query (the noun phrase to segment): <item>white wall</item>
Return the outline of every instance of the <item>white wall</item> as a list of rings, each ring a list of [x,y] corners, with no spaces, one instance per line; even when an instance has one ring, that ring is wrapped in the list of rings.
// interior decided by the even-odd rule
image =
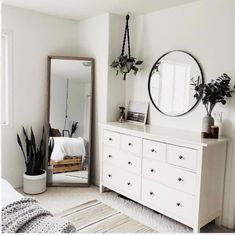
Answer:
[[[121,53],[121,49],[124,30],[125,20],[122,16],[110,14],[106,14],[78,22],[78,54],[84,56],[89,56],[95,58],[96,67],[95,76],[95,93],[94,98],[95,102],[94,113],[93,117],[94,117],[93,123],[95,128],[93,130],[93,149],[91,162],[92,164],[91,174],[93,183],[99,185],[100,162],[99,151],[99,123],[118,119],[119,107],[125,105],[125,83],[122,79],[122,75],[117,77],[115,72],[110,67],[111,62]]]
[[[99,16],[78,22],[77,28],[78,32],[78,54],[83,56],[92,57],[95,59],[95,82],[94,86],[95,92],[93,99],[94,103],[93,118],[93,129],[92,144],[93,146],[91,156],[91,172],[92,182],[99,185],[99,131],[98,122],[106,122],[107,112],[107,89],[108,67],[108,54],[109,40],[108,42],[109,34],[109,14],[105,14],[100,16]]]
[[[68,111],[68,115],[70,116],[70,119],[67,126],[68,129],[71,130],[72,123],[76,121],[78,122],[78,128],[73,137],[79,137],[77,136],[84,137],[84,121],[85,115],[84,117],[85,109],[85,83],[83,83],[73,80],[71,80],[70,93],[70,99],[71,105]]]
[[[114,121],[118,120],[119,114],[120,112],[119,107],[121,106],[125,106],[125,89],[123,89],[125,86],[125,80],[124,82],[123,77],[119,72],[118,76],[116,76],[116,72],[112,69],[111,70],[110,65],[114,59],[116,59],[121,53],[122,44],[123,40],[125,23],[125,17],[118,15],[110,14],[109,17],[109,42],[108,40],[109,46],[108,75],[107,100],[107,112],[106,121]],[[127,41],[126,44],[127,46]]]
[[[67,78],[54,75],[51,75],[50,90],[50,119],[49,121],[52,128],[59,129],[61,134],[64,129],[70,131],[73,122],[78,122],[78,130],[74,133],[73,137],[84,136],[84,122],[85,114],[84,116],[85,110],[85,91],[86,83],[78,81],[74,79],[69,79],[68,90],[68,100],[67,115],[68,117],[66,122],[66,126],[64,127],[65,120],[66,98],[66,94]]]
[[[216,78],[223,73],[229,74],[232,78],[232,84],[235,84],[235,68],[234,64],[235,48],[235,22],[234,18],[235,8],[235,1],[231,0],[202,0],[197,2],[184,5],[137,17],[134,19],[136,32],[132,36],[134,50],[133,55],[144,60],[145,70],[140,73],[137,77],[127,79],[126,86],[126,104],[130,99],[146,101],[150,101],[148,94],[147,87],[148,77],[151,67],[158,58],[166,52],[175,49],[179,49],[187,51],[196,57],[202,67],[206,81]],[[223,119],[224,125],[223,134],[232,138],[229,146],[226,170],[223,224],[230,227],[234,226],[235,216],[235,153],[233,149],[235,142],[235,97],[231,98],[226,106],[217,105],[215,109],[223,111]],[[201,128],[202,119],[205,114],[205,109],[201,103],[192,112],[184,116],[175,118],[165,116],[158,112],[150,103],[149,120],[150,124],[192,130],[200,132]]]
[[[47,55],[76,55],[77,47],[77,26],[75,21],[66,20],[41,14],[31,11],[24,10],[17,8],[3,6],[2,12],[3,20],[3,24],[2,28],[12,33],[13,37],[13,127],[2,129],[2,169],[2,176],[16,187],[22,186],[22,178],[24,170],[23,157],[19,147],[16,141],[16,133],[21,131],[21,125],[29,127],[32,125],[37,135],[41,133],[42,126],[46,124],[47,114]]]
[[[84,124],[83,122],[84,130],[84,138],[88,140],[89,140],[90,131],[90,121],[92,117],[91,116],[91,102],[92,98],[91,83],[85,83],[84,94]]]

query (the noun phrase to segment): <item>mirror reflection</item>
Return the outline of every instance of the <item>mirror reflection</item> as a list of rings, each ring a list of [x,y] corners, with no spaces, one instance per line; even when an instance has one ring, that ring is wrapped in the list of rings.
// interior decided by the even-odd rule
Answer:
[[[90,132],[91,117],[92,83],[92,61],[88,60],[73,59],[65,58],[67,59],[53,58],[50,59],[50,98],[49,121],[50,129],[49,136],[48,183],[57,184],[66,184],[71,183],[84,184],[88,184],[89,166]]]
[[[166,115],[171,116],[179,116],[187,113],[194,108],[198,101],[193,97],[195,93],[194,88],[191,84],[192,79],[199,83],[203,82],[202,72],[200,67],[197,61],[189,54],[185,52],[181,51],[173,51],[166,54],[159,58],[153,66],[149,78],[149,92],[150,98],[154,106],[161,112]]]

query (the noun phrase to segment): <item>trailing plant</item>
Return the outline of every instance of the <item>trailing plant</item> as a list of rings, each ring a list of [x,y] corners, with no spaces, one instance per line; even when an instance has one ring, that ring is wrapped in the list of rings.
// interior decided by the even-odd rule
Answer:
[[[78,127],[78,122],[73,122],[71,127],[70,136],[71,138],[73,135],[76,131]]]
[[[151,76],[156,73],[157,73],[161,72],[159,71],[159,67],[161,64],[161,62],[157,62],[152,70]]]
[[[125,75],[126,73],[131,71],[132,70],[134,71],[134,75],[136,75],[140,69],[138,66],[139,66],[144,62],[133,57],[128,57],[128,55],[121,55],[113,61],[110,66],[111,68],[116,70],[116,74],[117,76],[119,72]]]
[[[54,147],[54,138],[52,137],[50,137],[48,144],[48,165],[50,165],[51,157]]]
[[[25,151],[22,142],[18,133],[17,134],[17,141],[22,151],[24,158],[26,169],[25,175],[40,175],[44,173],[43,169],[43,165],[45,157],[45,139],[44,126],[43,129],[42,134],[39,146],[37,147],[34,134],[32,127],[30,129],[30,135],[27,134],[26,130],[23,126],[22,128],[23,130],[23,134],[25,138]]]
[[[193,85],[196,92],[194,96],[197,100],[202,99],[202,101],[208,115],[211,115],[213,109],[217,103],[220,103],[224,105],[226,104],[226,99],[232,97],[232,93],[234,93],[235,91],[235,90],[234,90],[230,88],[230,84],[231,78],[225,73],[218,77],[217,79],[213,80],[207,84],[199,84],[199,77],[196,82],[192,77],[191,81],[192,81],[191,85]],[[233,88],[235,89],[235,85]]]
[[[137,59],[131,56],[130,41],[129,24],[128,22],[130,18],[129,14],[127,14],[126,17],[126,22],[123,41],[122,48],[122,50],[120,56],[115,59],[111,64],[110,66],[111,68],[116,70],[116,74],[117,76],[119,72],[123,74],[124,74],[123,80],[127,79],[126,78],[127,73],[129,73],[133,69],[135,76],[137,73],[140,69],[141,68],[137,67],[143,63],[143,61]],[[125,53],[126,39],[127,41],[127,53]]]

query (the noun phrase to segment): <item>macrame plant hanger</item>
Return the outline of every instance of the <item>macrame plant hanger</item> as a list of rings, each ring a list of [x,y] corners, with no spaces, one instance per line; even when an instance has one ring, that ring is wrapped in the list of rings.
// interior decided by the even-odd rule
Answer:
[[[126,17],[126,23],[124,35],[122,49],[121,55],[124,56],[125,51],[126,39],[127,41],[128,49],[127,60],[122,69],[122,73],[124,73],[124,77],[123,80],[127,79],[126,78],[126,74],[130,72],[132,64],[133,64],[133,61],[131,61],[130,45],[130,41],[129,28],[128,22],[130,18],[129,14],[127,14]]]
[[[62,134],[64,137],[65,133],[66,132],[67,132],[69,137],[69,130],[66,129],[66,125],[68,116],[68,91],[69,85],[69,81],[67,78],[66,83],[66,102],[65,111],[65,115],[64,128]]]

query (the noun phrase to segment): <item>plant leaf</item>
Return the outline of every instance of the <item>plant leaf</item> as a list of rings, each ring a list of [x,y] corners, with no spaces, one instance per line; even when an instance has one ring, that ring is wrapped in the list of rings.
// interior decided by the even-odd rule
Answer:
[[[22,144],[21,140],[18,133],[17,134],[17,141],[22,151],[24,158],[26,164],[26,157]]]

